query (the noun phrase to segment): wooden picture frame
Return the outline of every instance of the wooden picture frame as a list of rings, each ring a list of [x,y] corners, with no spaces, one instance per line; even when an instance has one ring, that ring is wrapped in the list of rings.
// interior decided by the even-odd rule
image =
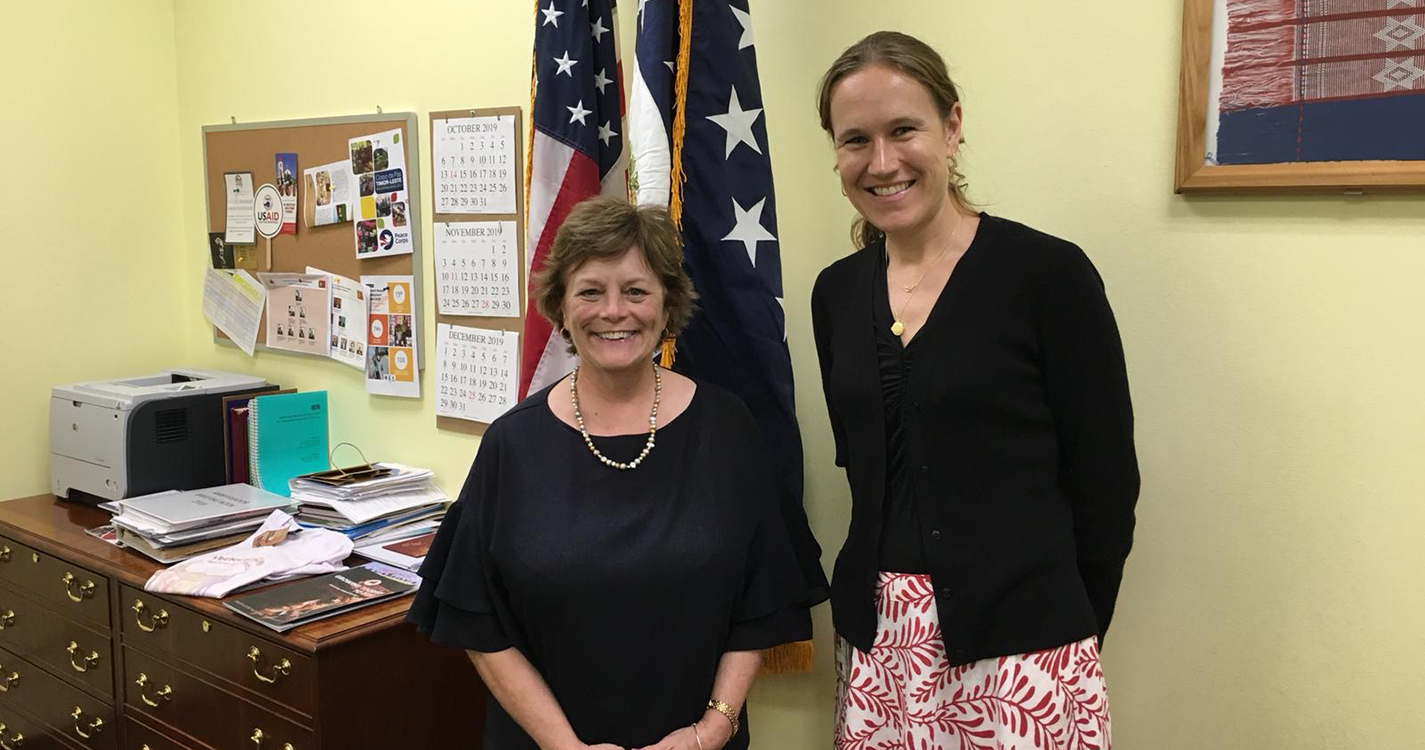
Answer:
[[[1206,136],[1211,70],[1214,0],[1184,0],[1183,13],[1180,87],[1174,191],[1180,194],[1211,193],[1284,193],[1341,192],[1352,194],[1387,192],[1425,191],[1425,161],[1349,161],[1224,165],[1214,165],[1206,163]]]

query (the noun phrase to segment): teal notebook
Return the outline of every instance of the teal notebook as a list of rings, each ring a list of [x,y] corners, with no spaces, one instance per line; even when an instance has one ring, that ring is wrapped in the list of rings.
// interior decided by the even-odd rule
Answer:
[[[264,490],[290,498],[289,479],[299,475],[328,469],[328,419],[326,390],[253,397],[249,405],[249,463],[250,483]]]

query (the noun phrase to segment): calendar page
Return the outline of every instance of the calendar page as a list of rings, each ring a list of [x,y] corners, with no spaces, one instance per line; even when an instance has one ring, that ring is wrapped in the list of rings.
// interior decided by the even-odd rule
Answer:
[[[439,313],[445,315],[500,317],[520,317],[518,240],[515,221],[482,221],[484,222],[435,222],[435,267],[437,272]]]
[[[440,323],[437,328],[437,415],[487,423],[492,422],[515,404],[517,399],[517,366],[519,354],[517,332],[473,328]]]
[[[516,142],[513,115],[434,119],[433,124],[434,137],[432,147],[435,177],[435,214],[516,214]]]

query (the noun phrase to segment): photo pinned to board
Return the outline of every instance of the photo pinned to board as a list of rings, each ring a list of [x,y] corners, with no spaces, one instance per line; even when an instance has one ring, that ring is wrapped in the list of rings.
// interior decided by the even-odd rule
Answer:
[[[268,291],[266,345],[271,348],[327,357],[330,351],[329,334],[330,287],[328,276],[324,274],[258,273],[258,279]]]
[[[359,282],[337,274],[329,273],[315,267],[308,266],[305,271],[309,274],[321,274],[327,276],[330,282],[331,294],[329,346],[331,358],[357,370],[365,367],[367,288]]]
[[[400,129],[349,139],[349,168],[355,178],[357,190],[352,203],[353,211],[355,250],[359,259],[412,253],[414,249],[413,233],[407,210],[408,193],[405,149]]]
[[[281,196],[282,220],[281,234],[294,235],[298,232],[296,222],[298,201],[297,182],[297,154],[293,152],[280,152],[275,154],[275,183]]]
[[[368,394],[420,398],[420,383],[417,362],[417,318],[413,294],[413,277],[409,275],[392,276],[362,276],[361,281],[366,288],[366,332],[363,356]]]
[[[305,188],[302,204],[307,227],[315,227],[348,222],[350,218],[348,205],[351,200],[350,192],[351,174],[348,159],[310,168],[303,171]]]

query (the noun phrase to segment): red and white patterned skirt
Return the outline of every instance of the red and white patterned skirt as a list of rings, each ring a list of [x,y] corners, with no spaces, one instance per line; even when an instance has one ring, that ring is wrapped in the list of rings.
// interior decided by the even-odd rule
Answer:
[[[838,701],[835,732],[835,750],[1110,750],[1110,727],[1108,703],[1096,638],[1025,654],[987,659],[952,668],[946,654],[929,575],[880,572],[877,587],[878,633],[869,655],[837,638]]]

